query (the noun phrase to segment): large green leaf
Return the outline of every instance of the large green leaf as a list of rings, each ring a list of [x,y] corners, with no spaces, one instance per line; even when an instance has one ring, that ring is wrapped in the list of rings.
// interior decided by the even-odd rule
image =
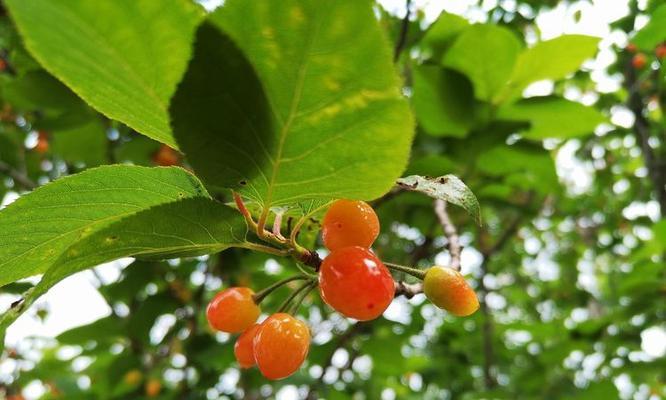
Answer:
[[[650,52],[659,44],[665,40],[666,40],[666,4],[663,4],[653,11],[650,17],[650,21],[633,37],[632,42],[637,46],[643,50]]]
[[[466,19],[458,15],[442,12],[437,19],[429,28],[420,42],[420,45],[430,52],[430,57],[435,60],[439,61],[444,53],[450,46],[458,35],[470,25]]]
[[[580,35],[565,35],[554,39],[538,43],[533,47],[522,52],[519,56],[509,82],[500,97],[504,99],[520,96],[524,88],[533,82],[546,79],[559,80],[576,71],[585,60],[594,56],[597,50],[597,45],[600,39],[595,37]]]
[[[530,121],[530,128],[522,134],[528,139],[560,138],[564,139],[593,133],[595,127],[607,119],[599,111],[594,108],[575,102],[556,97],[547,96],[525,99],[518,102],[501,107],[497,113],[497,118],[501,120],[520,121]]]
[[[194,31],[203,13],[197,6],[186,0],[155,1],[149,0],[125,0],[103,1],[75,0],[6,0],[6,4],[29,50],[44,67],[92,106],[110,118],[119,120],[138,131],[164,143],[176,146],[170,131],[167,109],[169,100],[187,65]]]
[[[443,57],[443,65],[454,69],[468,76],[473,83],[476,97],[482,100],[490,100],[504,87],[512,72],[522,45],[516,35],[508,29],[493,25],[472,25],[463,32]]]
[[[0,212],[0,286],[26,277],[45,272],[52,264],[69,246],[96,231],[122,218],[157,205],[191,197],[208,197],[206,191],[194,176],[181,168],[149,168],[130,166],[105,166],[60,179],[25,195]]]
[[[369,1],[295,0],[276,2],[229,0],[198,30],[194,56],[171,104],[173,126],[176,137],[198,174],[209,186],[238,188],[246,196],[265,206],[283,205],[309,199],[339,197],[369,199],[377,197],[388,191],[406,164],[413,133],[413,124],[407,103],[399,91],[400,84],[391,61],[391,51],[377,24]]]
[[[465,77],[454,71],[434,65],[425,65],[414,68],[413,81],[413,103],[416,116],[420,124],[427,133],[437,136],[465,137],[475,122],[474,114],[475,106],[473,95],[473,89]]]
[[[206,197],[200,196],[163,204],[147,209],[121,219],[86,236],[81,237],[58,256],[50,258],[49,268],[37,286],[27,292],[20,306],[12,308],[0,318],[0,337],[4,331],[30,304],[54,285],[68,276],[95,265],[129,256],[144,258],[161,259],[194,256],[222,251],[231,246],[243,246],[247,244],[245,237],[247,230],[244,219],[238,211]]]

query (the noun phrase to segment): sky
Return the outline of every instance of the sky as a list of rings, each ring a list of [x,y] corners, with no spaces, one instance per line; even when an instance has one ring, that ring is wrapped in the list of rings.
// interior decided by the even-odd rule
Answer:
[[[62,281],[43,296],[7,330],[6,346],[30,349],[43,342],[42,338],[51,338],[73,327],[88,324],[111,313],[111,309],[96,289],[100,278],[107,284],[117,279],[123,267],[131,263],[131,258],[97,267],[96,272],[86,271],[74,275]],[[611,33],[609,24],[628,13],[628,0],[594,0],[573,5],[561,4],[553,10],[541,14],[537,19],[540,35],[528,36],[528,44],[566,34],[577,33],[601,37],[600,50],[596,59],[584,65],[593,71],[592,75],[600,92],[614,92],[620,83],[618,77],[609,76],[604,72],[605,67],[614,61],[614,53],[608,49],[613,44],[624,47],[628,40],[623,34]],[[499,0],[483,0],[479,6],[475,0],[413,0],[413,5],[424,11],[427,23],[432,23],[442,11],[462,15],[474,22],[485,23],[485,11],[495,6]],[[583,192],[592,179],[592,170],[573,159],[577,141],[572,141],[561,148],[556,160],[560,180],[573,192]],[[666,355],[666,332],[663,327],[654,326],[641,333],[644,356],[657,357]],[[405,12],[405,0],[379,0],[380,4],[391,13],[403,17]],[[658,208],[653,204],[640,204],[629,211],[631,215],[648,215],[654,219],[658,219]],[[525,90],[527,95],[548,95],[552,89],[552,82],[536,82]],[[634,117],[620,108],[611,118],[613,124],[630,127]],[[463,268],[472,268],[480,262],[480,257],[470,249],[463,256]],[[386,312],[392,321],[404,319],[404,308],[398,302]],[[569,93],[567,97],[585,103],[597,100],[592,94]],[[5,311],[17,297],[0,293],[0,312]],[[28,399],[38,397],[45,389],[39,385],[33,385],[24,394]],[[278,395],[279,400],[294,398],[295,387],[286,386]],[[632,383],[625,378],[615,383],[621,391],[630,391]],[[204,0],[200,2],[209,9],[217,7],[223,0]],[[37,317],[38,310],[45,308],[50,311],[44,321]],[[514,0],[500,1],[505,7],[516,8]],[[16,194],[9,194],[1,204],[6,205],[16,198]],[[0,364],[0,377],[12,366]],[[382,394],[383,399],[390,400],[392,396],[390,391]],[[234,377],[227,377],[227,384],[234,384]],[[638,19],[638,27],[646,23],[646,19]],[[522,13],[529,13],[530,9],[516,9]],[[445,262],[446,255],[442,255],[438,261]],[[577,12],[581,18],[576,20]]]

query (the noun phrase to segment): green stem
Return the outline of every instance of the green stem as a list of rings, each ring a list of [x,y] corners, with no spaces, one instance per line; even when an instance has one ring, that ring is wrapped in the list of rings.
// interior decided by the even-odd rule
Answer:
[[[312,281],[307,281],[300,286],[291,293],[280,306],[277,311],[278,312],[286,312],[289,306],[293,299],[297,297],[299,293],[300,293],[306,289],[310,286]]]
[[[238,246],[239,247],[257,251],[266,253],[279,256],[288,256],[290,251],[282,249],[277,249],[272,247],[259,244],[250,242],[246,242]]]
[[[389,263],[385,263],[383,264],[390,269],[406,273],[421,280],[424,280],[426,272],[420,269],[405,266],[397,264]]]
[[[297,298],[295,298],[292,305],[287,312],[292,315],[296,313],[304,300],[307,296],[313,289],[317,287],[317,281],[311,281],[307,289],[303,290]]]
[[[297,275],[286,278],[274,283],[258,292],[253,295],[253,299],[256,304],[260,304],[263,300],[266,297],[273,292],[273,291],[290,282],[298,280],[304,280],[311,279],[307,276],[301,275]]]

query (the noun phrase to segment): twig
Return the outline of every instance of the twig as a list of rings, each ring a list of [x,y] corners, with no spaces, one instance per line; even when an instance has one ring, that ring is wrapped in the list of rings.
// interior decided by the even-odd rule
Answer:
[[[460,263],[461,257],[461,252],[462,248],[460,244],[459,237],[456,228],[446,210],[447,202],[438,198],[434,203],[434,208],[436,215],[437,215],[443,230],[448,240],[448,247],[451,258],[451,263],[450,267],[460,272],[461,265]]]
[[[633,67],[629,58],[626,63],[624,71],[625,81],[625,87],[629,94],[627,101],[627,107],[632,111],[635,116],[635,121],[632,128],[635,135],[639,143],[648,174],[656,192],[656,196],[660,206],[661,216],[666,215],[666,177],[665,166],[666,160],[659,160],[655,155],[654,151],[649,142],[650,136],[650,124],[644,113],[644,106],[642,98],[639,91],[640,87],[637,77],[636,71]]]
[[[411,7],[411,0],[406,0],[406,4],[405,9],[406,7],[405,15],[402,21],[401,28],[399,35],[398,40],[395,47],[393,60],[395,63],[398,59],[406,43],[409,25],[409,21],[411,14],[410,5]]]
[[[395,288],[395,293],[394,298],[402,295],[409,299],[413,298],[417,294],[423,293],[423,284],[419,282],[419,283],[410,284],[403,281],[397,281]]]
[[[39,186],[29,178],[14,169],[8,164],[0,160],[0,172],[3,172],[17,183],[24,187],[24,188],[32,190]]]

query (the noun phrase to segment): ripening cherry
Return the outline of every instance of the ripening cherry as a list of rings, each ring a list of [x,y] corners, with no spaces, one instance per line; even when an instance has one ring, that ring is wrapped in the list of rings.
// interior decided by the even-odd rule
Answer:
[[[257,365],[262,375],[271,380],[283,379],[295,373],[300,367],[308,354],[310,342],[310,332],[308,327],[305,323],[286,313],[276,313],[267,318],[259,327],[254,338],[254,354]]]
[[[426,271],[424,282],[424,293],[429,300],[438,307],[444,309],[457,316],[468,316],[475,312],[479,307],[479,303],[476,294],[466,281],[461,273],[451,268],[447,268],[438,266],[434,266]]]
[[[662,43],[656,47],[655,52],[656,57],[660,60],[664,60],[662,59],[666,58],[666,43]]]
[[[46,153],[49,149],[49,146],[48,133],[44,131],[38,131],[38,136],[37,143],[34,148],[34,149],[37,153],[42,154]]]
[[[638,70],[642,69],[647,65],[648,61],[647,57],[644,53],[639,53],[634,55],[631,62],[633,67]]]
[[[322,222],[322,236],[325,246],[331,251],[350,246],[357,246],[369,248],[378,236],[380,227],[378,217],[370,205],[362,201],[342,200],[338,200],[331,205],[326,213]]]
[[[207,318],[211,327],[217,330],[229,333],[238,333],[242,332],[251,326],[256,321],[260,314],[260,308],[254,301],[253,296],[254,292],[250,289],[245,287],[232,287],[220,292],[212,299],[207,308]]]
[[[156,153],[154,153],[152,159],[154,163],[160,166],[171,166],[179,164],[180,158],[177,152],[168,146],[163,144],[160,147]]]
[[[340,313],[348,317],[363,321],[377,318],[384,312],[394,298],[395,290],[395,283],[389,271],[384,265],[370,250],[356,246],[352,246],[332,251],[324,260],[320,268],[319,285],[322,298],[327,304]]]
[[[129,371],[124,375],[123,380],[126,385],[133,386],[139,384],[143,378],[143,375],[140,370],[136,369],[133,369]]]
[[[7,64],[5,60],[0,58],[0,72],[4,72],[7,68]]]
[[[254,339],[261,324],[254,324],[243,332],[238,338],[234,346],[234,352],[236,359],[241,367],[245,369],[249,368],[255,365],[256,363],[253,346],[254,346]]]
[[[637,47],[634,43],[630,43],[626,46],[626,50],[630,53],[636,53],[637,49]]]
[[[162,386],[161,382],[158,380],[154,378],[152,378],[147,382],[144,389],[147,397],[154,397],[158,396],[161,390]]]

